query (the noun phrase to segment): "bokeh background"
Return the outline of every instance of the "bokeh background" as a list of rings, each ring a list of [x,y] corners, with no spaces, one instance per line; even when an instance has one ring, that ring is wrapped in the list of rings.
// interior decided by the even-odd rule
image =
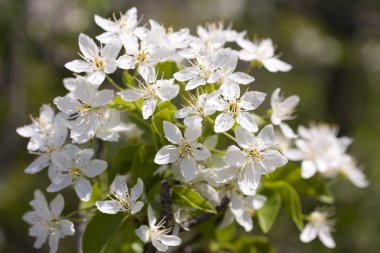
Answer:
[[[335,250],[326,250],[318,240],[304,246],[298,239],[298,232],[287,217],[281,215],[269,235],[278,252],[342,252],[347,253],[356,252],[377,253],[380,248],[380,37],[380,1],[376,0],[287,0],[138,0],[0,0],[0,235],[0,252],[38,252],[32,248],[33,240],[27,235],[28,225],[21,220],[22,213],[30,209],[28,202],[32,199],[33,190],[38,187],[44,189],[48,184],[45,174],[27,175],[22,171],[34,158],[26,152],[26,140],[16,135],[15,128],[29,122],[29,114],[38,115],[39,107],[44,103],[51,103],[54,97],[65,94],[61,79],[71,74],[62,66],[77,56],[77,36],[81,31],[93,37],[102,31],[93,23],[93,15],[110,16],[133,6],[138,7],[139,13],[144,15],[144,22],[151,18],[173,28],[188,27],[194,32],[197,24],[223,19],[238,30],[247,30],[250,38],[262,38],[271,37],[278,46],[276,51],[282,53],[281,58],[294,66],[290,73],[271,74],[264,70],[252,72],[256,79],[252,87],[261,91],[271,92],[278,86],[288,95],[297,94],[302,98],[294,125],[301,124],[308,125],[311,121],[332,123],[340,125],[340,135],[352,136],[355,141],[350,150],[364,168],[371,185],[365,189],[357,189],[348,182],[341,182],[332,187],[337,197],[336,212],[337,223],[334,235],[338,245]],[[76,239],[68,238],[60,243],[61,252],[75,252]],[[77,200],[71,191],[65,191],[67,210],[76,209]],[[312,207],[305,204],[305,212],[310,212]]]

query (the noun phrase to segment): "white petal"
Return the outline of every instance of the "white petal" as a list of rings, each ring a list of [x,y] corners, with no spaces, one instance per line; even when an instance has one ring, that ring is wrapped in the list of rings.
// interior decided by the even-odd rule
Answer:
[[[85,173],[86,176],[91,178],[99,175],[104,172],[104,171],[107,167],[107,162],[97,159],[95,159],[90,161],[86,164]]]
[[[182,158],[180,164],[181,172],[186,182],[190,181],[195,178],[196,172],[196,162],[193,157],[186,156]]]
[[[59,181],[55,182],[54,182],[47,188],[47,192],[56,192],[61,190],[69,186],[72,182],[73,181],[71,177],[67,175],[63,176],[62,176]]]
[[[179,151],[177,147],[172,145],[167,145],[163,147],[157,152],[154,161],[157,164],[163,165],[161,164],[167,164],[177,162],[180,157]]]
[[[156,99],[152,98],[149,98],[143,102],[142,107],[142,111],[143,117],[145,120],[149,118],[154,112],[156,108],[157,103]]]
[[[95,23],[106,31],[117,32],[119,28],[118,27],[116,23],[108,19],[106,19],[97,15],[94,16]]]
[[[92,65],[89,63],[85,61],[81,60],[73,60],[73,61],[66,63],[64,66],[71,71],[72,71],[76,73],[80,73],[85,72],[92,70]]]
[[[288,125],[284,123],[280,123],[279,125],[282,132],[285,136],[285,137],[293,139],[298,137],[294,132],[289,126],[290,125]]]
[[[155,67],[154,69],[153,65],[147,64],[140,64],[137,69],[139,73],[143,78],[145,80],[151,81],[153,76],[154,78],[155,76]]]
[[[61,216],[60,215],[63,210],[64,206],[64,200],[62,195],[60,194],[58,194],[50,203],[50,208],[51,212],[55,215],[55,217]]]
[[[73,160],[71,156],[70,155],[63,152],[54,152],[51,157],[52,157],[52,163],[58,167],[59,169],[64,170],[68,170],[71,165]]]
[[[81,33],[78,40],[79,44],[80,50],[84,57],[88,59],[92,59],[99,55],[99,49],[97,45],[95,43],[93,39],[86,35],[82,33]]]
[[[187,84],[185,88],[186,91],[192,90],[198,87],[199,86],[206,84],[206,80],[202,78],[198,77],[198,78],[191,79]]]
[[[237,83],[241,84],[246,85],[254,81],[255,80],[254,77],[251,76],[242,72],[238,72],[231,74],[229,77],[229,79],[231,79]]]
[[[211,156],[211,154],[207,148],[203,145],[199,143],[192,145],[191,150],[193,156],[195,160],[199,161],[203,161],[207,159]]]
[[[144,225],[142,225],[137,229],[136,228],[135,233],[140,239],[141,240],[145,243],[147,243],[149,239],[149,230],[148,226]]]
[[[306,179],[310,178],[315,175],[316,171],[317,173],[317,168],[313,162],[309,160],[305,160],[303,161],[302,162],[302,168],[301,173],[302,177]]]
[[[267,199],[264,195],[260,195],[258,194],[254,196],[253,195],[252,206],[255,210],[259,209],[264,205],[267,200]]]
[[[25,169],[25,173],[29,173],[32,174],[36,173],[40,171],[46,167],[50,164],[50,160],[47,155],[42,155],[37,158]]]
[[[134,69],[136,64],[136,60],[132,57],[128,55],[124,55],[120,57],[119,57],[117,61],[117,64],[119,68],[124,69]]]
[[[286,72],[292,69],[292,67],[291,65],[280,60],[276,58],[269,58],[271,59],[266,59],[262,61],[262,63],[267,70],[271,72],[276,72],[280,71],[282,72]]]
[[[274,133],[273,126],[269,124],[264,127],[257,136],[257,137],[259,140],[260,144],[260,148],[263,149],[269,148],[275,144],[275,137]]]
[[[304,159],[305,158],[304,154],[301,150],[297,149],[288,149],[283,152],[283,154],[290,160],[295,161],[299,161]]]
[[[243,165],[247,159],[247,155],[236,146],[232,145],[230,146],[229,146],[227,150],[224,158],[226,162],[227,163],[231,166],[235,167],[239,167]]]
[[[57,231],[53,232],[55,233],[50,233],[49,237],[49,241],[50,253],[56,253],[58,249],[58,245],[60,237],[61,236],[59,232]]]
[[[95,205],[100,212],[108,214],[115,214],[121,210],[120,206],[114,201],[113,200],[110,200],[106,201],[96,201]]]
[[[268,172],[271,172],[275,170],[275,169],[284,165],[288,162],[286,158],[279,153],[278,151],[274,150],[266,150],[268,151],[261,152],[262,160],[263,158],[262,163],[268,174]]]
[[[323,228],[319,231],[318,236],[319,238],[326,247],[331,248],[335,248],[335,242],[332,237],[332,236],[328,227],[324,228]]]
[[[225,82],[221,88],[222,90],[222,94],[224,98],[231,101],[236,99],[236,98],[240,97],[240,89],[239,85],[234,82],[227,82],[226,84]]]
[[[249,131],[253,132],[257,132],[258,130],[258,128],[255,117],[248,112],[241,112],[237,114],[237,116],[236,120],[241,126]]]
[[[190,67],[179,71],[179,72],[174,73],[174,78],[179,81],[188,81],[188,80],[196,78],[199,74],[198,69],[194,67]]]
[[[240,189],[245,195],[249,195],[251,196],[256,194],[256,191],[259,185],[261,176],[260,173],[256,173],[252,163],[248,163],[250,164],[247,164],[244,170],[241,174],[239,174],[238,180],[238,184]]]
[[[95,96],[94,100],[91,106],[98,107],[106,105],[111,102],[114,96],[114,91],[110,90],[102,90],[98,92],[97,92]]]
[[[157,238],[153,238],[152,241],[153,246],[159,251],[162,252],[166,252],[168,250],[168,246],[167,246],[160,242]]]
[[[139,178],[138,177],[136,185],[131,189],[131,195],[130,197],[132,202],[134,202],[139,198],[143,191],[144,186],[143,181]]]
[[[105,72],[100,70],[97,70],[93,72],[88,74],[87,77],[88,82],[94,86],[96,87],[100,86],[103,82],[105,80],[106,76]]]
[[[89,180],[85,179],[81,178],[83,179],[79,179],[75,185],[75,190],[79,198],[83,201],[85,201],[85,202],[90,200],[92,193],[92,186]]]
[[[69,235],[73,235],[75,232],[74,224],[71,222],[67,220],[61,220],[60,223],[60,229],[63,236]]]
[[[217,133],[225,132],[232,128],[232,127],[234,124],[234,119],[232,115],[233,114],[224,113],[222,113],[218,115],[215,120],[214,131]]]
[[[164,121],[163,124],[163,128],[165,135],[166,139],[173,144],[178,144],[182,143],[183,139],[181,132],[178,127],[174,124],[170,122],[166,121]]]
[[[200,124],[190,124],[186,129],[184,133],[184,137],[192,142],[194,142],[201,136],[202,132],[202,125]]]
[[[150,227],[154,227],[156,223],[157,220],[155,216],[154,211],[149,203],[148,208],[148,219],[149,225]]]
[[[265,100],[266,94],[262,92],[252,91],[248,92],[246,92],[241,98],[240,104],[242,108],[246,109],[247,110],[252,110],[256,109],[259,105],[261,105],[264,100]]]
[[[178,85],[172,84],[170,84],[160,85],[160,81],[165,81],[163,80],[158,80],[157,82],[156,80],[157,87],[155,88],[156,94],[160,99],[164,101],[166,100],[170,100],[177,96],[179,92],[180,89]],[[175,79],[170,79],[173,80]]]
[[[212,178],[218,183],[223,184],[228,182],[236,178],[236,168],[232,167],[224,167],[226,168],[217,169],[213,170]]]
[[[259,143],[258,140],[251,132],[240,126],[236,126],[235,131],[235,138],[238,145],[242,148],[258,147]]]
[[[77,112],[78,108],[81,107],[81,104],[75,99],[68,97],[56,97],[53,101],[53,102],[58,108],[60,110],[68,114],[72,114]]]
[[[124,90],[118,93],[121,97],[123,100],[128,101],[134,101],[138,99],[145,94],[144,93],[142,90],[134,89],[127,89],[129,90]]]
[[[132,207],[131,212],[131,214],[135,214],[141,210],[144,205],[145,204],[141,201],[137,201]]]
[[[177,237],[179,236],[171,235],[160,235],[159,238],[160,241],[164,244],[168,246],[177,246],[181,244],[181,238]]]
[[[307,224],[304,228],[300,235],[300,240],[305,243],[307,243],[315,239],[317,235],[317,229],[313,226],[311,224]]]

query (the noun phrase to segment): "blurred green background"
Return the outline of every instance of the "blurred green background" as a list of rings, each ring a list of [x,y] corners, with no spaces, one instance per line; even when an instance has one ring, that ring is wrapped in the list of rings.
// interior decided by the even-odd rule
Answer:
[[[379,0],[356,1],[352,0],[262,0],[141,0],[137,1],[107,0],[0,0],[0,132],[1,136],[0,157],[0,252],[38,252],[32,248],[33,240],[27,235],[28,225],[21,220],[22,214],[30,209],[28,202],[32,199],[33,189],[38,188],[44,189],[49,185],[45,174],[27,175],[22,171],[34,158],[26,152],[26,140],[16,135],[15,128],[29,122],[29,114],[37,115],[42,103],[50,103],[55,96],[66,94],[61,79],[71,74],[62,65],[77,57],[77,38],[80,31],[94,37],[102,32],[93,21],[94,13],[107,17],[136,5],[145,22],[151,18],[173,28],[189,27],[194,35],[196,25],[207,21],[224,20],[238,30],[247,30],[250,39],[272,37],[283,60],[293,65],[292,72],[272,74],[264,70],[252,72],[256,79],[251,88],[271,93],[278,86],[288,95],[297,94],[302,98],[294,125],[323,121],[340,125],[340,135],[352,136],[355,141],[348,151],[358,159],[370,181],[370,186],[365,189],[357,189],[348,182],[342,182],[332,187],[337,197],[336,214],[336,231],[333,235],[338,245],[335,250],[326,250],[318,240],[304,246],[298,239],[299,233],[287,216],[281,215],[269,235],[279,253],[316,252],[380,252],[380,219],[377,213],[380,207],[380,7]],[[74,238],[68,238],[60,243],[61,252],[75,252],[78,245]],[[64,192],[67,212],[77,207],[77,199],[70,190]],[[305,199],[304,213],[310,212],[317,203]],[[39,252],[48,252],[46,246]]]

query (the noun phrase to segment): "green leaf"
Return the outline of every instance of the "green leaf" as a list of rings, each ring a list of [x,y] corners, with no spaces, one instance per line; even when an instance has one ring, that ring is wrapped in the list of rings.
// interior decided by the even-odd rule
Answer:
[[[222,243],[227,242],[231,242],[235,236],[236,232],[236,223],[231,223],[230,225],[224,228],[217,228],[215,231],[215,235],[218,242]]]
[[[269,231],[273,225],[275,220],[276,219],[280,209],[281,205],[281,198],[279,194],[275,192],[270,190],[265,190],[267,191],[261,191],[260,194],[262,194],[266,196],[267,200],[264,205],[264,206],[257,210],[257,213],[259,224],[264,233],[270,232]]]
[[[164,135],[163,126],[163,122],[166,121],[173,122],[173,117],[176,110],[171,109],[167,108],[165,108],[163,109],[152,116],[152,125],[154,132],[158,134],[161,137],[165,136]]]
[[[272,181],[276,181],[280,180],[285,181],[292,185],[294,189],[296,189],[299,194],[308,196],[313,197],[325,203],[330,204],[334,203],[334,197],[331,191],[328,187],[324,181],[317,177],[313,177],[309,179],[302,178],[301,174],[301,170],[299,167],[293,166],[290,163],[289,165],[279,168],[275,171],[266,177],[266,180]]]
[[[178,71],[179,71],[179,69],[177,65],[174,61],[163,61],[165,62],[158,63],[156,66],[156,70],[158,74],[158,78],[166,79],[170,79],[173,78],[174,73]]]
[[[83,253],[101,253],[106,252],[108,245],[117,231],[126,216],[121,213],[113,215],[104,214],[98,211],[93,217],[86,227],[85,231],[83,235],[82,247]]]
[[[146,144],[148,145],[139,145],[136,149],[133,158],[131,166],[131,175],[134,182],[138,179],[136,178],[140,178],[145,182],[152,177],[153,173],[155,172],[158,167],[158,165],[154,162],[154,158],[156,154],[156,150],[154,146],[150,145]]]
[[[177,185],[172,187],[173,193],[173,200],[178,203],[182,204],[186,204],[196,209],[211,213],[217,213],[217,212],[212,205],[205,200],[199,193],[190,188],[183,186],[182,186]]]
[[[111,108],[112,108],[125,111],[133,111],[135,108],[135,106],[133,102],[128,102],[124,100],[123,100],[118,94],[108,106]]]
[[[112,182],[116,175],[119,174],[123,175],[127,173],[131,168],[135,154],[138,152],[141,145],[128,145],[119,149],[114,156],[111,163],[110,169],[107,170],[108,174],[109,182]]]
[[[135,81],[134,77],[130,74],[128,70],[126,70],[123,72],[122,79],[123,83],[128,86],[134,86]]]
[[[95,182],[92,186],[92,193],[91,198],[89,201],[85,202],[80,202],[80,209],[85,209],[93,207],[96,201],[103,198],[102,190],[97,182]]]
[[[281,198],[282,206],[285,210],[291,217],[293,221],[299,230],[302,230],[303,226],[302,212],[301,207],[300,199],[297,192],[296,191],[291,185],[284,181],[278,181],[274,182],[266,182],[264,185],[264,190],[269,189],[275,192],[281,196]]]

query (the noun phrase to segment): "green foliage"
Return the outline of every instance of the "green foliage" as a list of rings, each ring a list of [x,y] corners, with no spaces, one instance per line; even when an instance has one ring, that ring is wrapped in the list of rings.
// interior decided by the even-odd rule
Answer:
[[[111,108],[112,108],[125,111],[133,111],[135,109],[135,105],[133,103],[123,100],[118,94],[108,106]]]
[[[281,199],[282,206],[285,210],[291,217],[297,228],[301,230],[303,227],[303,223],[301,205],[300,199],[298,194],[296,190],[288,183],[284,181],[278,181],[274,182],[266,182],[263,187],[263,191],[271,191],[279,195]]]
[[[210,203],[209,203],[197,192],[192,189],[185,186],[177,185],[172,187],[173,193],[173,201],[177,203],[178,204],[183,205],[190,206],[199,210],[211,213],[217,213],[217,212]]]
[[[122,82],[127,86],[134,86],[135,81],[134,77],[130,74],[128,70],[125,70],[122,75]]]
[[[159,63],[156,65],[156,69],[158,76],[159,79],[168,79],[173,78],[173,74],[178,71],[179,71],[179,67],[177,65],[174,61],[166,61]]]
[[[139,151],[140,145],[135,144],[137,145],[128,145],[123,147],[119,149],[118,150],[112,160],[110,168],[106,171],[108,171],[109,182],[112,182],[116,175],[119,174],[126,174],[128,170],[129,171],[136,153]]]
[[[83,243],[82,247],[83,253],[93,253],[97,252],[101,253],[105,253],[113,237],[117,231],[120,226],[121,226],[123,221],[126,217],[124,214],[120,213],[114,215],[110,215],[97,212],[92,218],[90,222],[87,224],[86,229],[83,235]]]
[[[266,233],[270,230],[274,223],[276,219],[280,209],[281,205],[281,197],[279,193],[267,189],[263,191],[261,191],[261,194],[263,194],[267,197],[267,201],[265,202],[264,206],[257,210],[257,213],[259,224],[264,233]]]
[[[159,103],[156,109],[156,113],[152,115],[152,126],[154,133],[159,135],[161,139],[164,137],[163,124],[164,121],[168,121],[172,122],[173,120],[174,113],[175,113],[177,109],[176,108],[170,101],[167,101]]]
[[[324,181],[317,177],[313,177],[309,179],[303,179],[301,176],[301,169],[291,164],[287,165],[278,169],[269,175],[268,175],[266,179],[271,181],[282,180],[287,182],[302,195],[306,195],[317,199],[327,204],[331,204],[335,202],[334,197],[331,191],[328,187]]]

